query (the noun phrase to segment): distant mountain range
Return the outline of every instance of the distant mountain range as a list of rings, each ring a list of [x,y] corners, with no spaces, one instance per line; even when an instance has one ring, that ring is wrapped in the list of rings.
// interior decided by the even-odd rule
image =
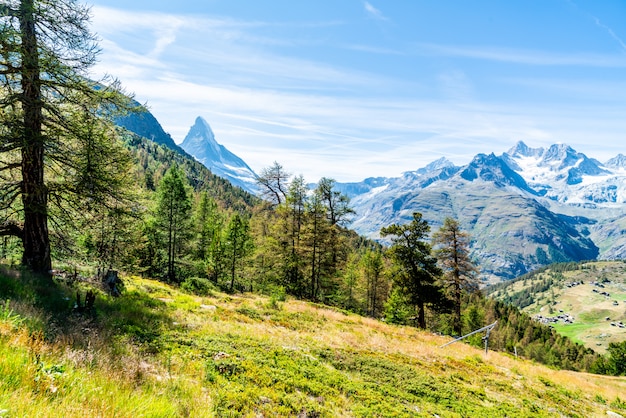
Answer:
[[[519,142],[502,156],[479,154],[467,165],[459,167],[442,158],[417,171],[406,172],[400,178],[371,178],[359,183],[340,183],[336,186],[349,196],[357,215],[351,227],[362,235],[378,239],[380,228],[389,224],[409,222],[413,212],[420,212],[436,230],[447,216],[460,220],[462,227],[472,235],[472,253],[485,276],[493,281],[502,278],[512,278],[551,262],[625,258],[626,252],[626,157],[620,155],[604,163],[592,159],[564,144],[555,144],[546,149],[529,147],[523,142]]]
[[[626,156],[621,154],[602,163],[561,143],[545,148],[532,148],[520,141],[503,155],[479,154],[466,166],[456,166],[444,157],[416,171],[407,172],[396,178],[369,178],[357,183],[336,183],[337,189],[350,197],[356,216],[350,227],[362,235],[380,240],[379,229],[390,224],[410,222],[413,212],[420,212],[435,231],[447,216],[459,220],[463,229],[470,233],[472,253],[485,278],[492,282],[515,277],[552,262],[626,258]],[[204,119],[198,117],[181,145],[177,146],[152,115],[147,112],[141,115],[131,115],[118,121],[120,125],[140,135],[178,151],[192,155],[215,174],[252,193],[257,193],[254,171],[242,160],[216,141],[212,129]]]

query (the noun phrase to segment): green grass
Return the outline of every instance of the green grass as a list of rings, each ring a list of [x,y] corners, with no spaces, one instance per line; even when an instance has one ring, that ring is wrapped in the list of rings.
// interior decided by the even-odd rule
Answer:
[[[387,325],[377,321],[299,301],[251,295],[226,295],[213,290],[199,297],[151,280],[126,277],[126,292],[121,298],[111,298],[99,292],[94,313],[80,315],[72,312],[70,298],[75,290],[48,283],[43,290],[32,286],[38,280],[6,272],[0,274],[0,300],[10,300],[0,305],[0,411],[3,418],[28,416],[47,417],[67,416],[102,417],[295,417],[421,417],[499,417],[604,416],[609,408],[624,414],[626,410],[617,394],[626,393],[626,380],[551,370],[510,356],[484,352],[460,343],[441,349],[440,345],[449,340],[410,328]],[[50,300],[41,300],[42,291]]]

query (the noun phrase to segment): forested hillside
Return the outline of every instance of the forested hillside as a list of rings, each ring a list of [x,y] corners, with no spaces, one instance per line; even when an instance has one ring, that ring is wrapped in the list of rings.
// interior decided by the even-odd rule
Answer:
[[[395,335],[402,337],[401,347],[412,346],[413,339],[427,339],[427,351],[444,341],[429,332],[458,336],[497,322],[488,340],[492,348],[561,368],[619,375],[626,372],[618,344],[603,357],[519,313],[517,309],[482,297],[480,269],[469,256],[470,236],[450,217],[434,232],[418,212],[409,223],[387,225],[379,231],[391,242],[386,248],[348,229],[354,211],[347,196],[337,190],[335,179],[323,177],[311,191],[303,177],[291,175],[277,161],[257,176],[262,196],[257,198],[218,177],[189,156],[114,125],[116,118],[139,109],[115,80],[89,81],[83,75],[97,57],[97,42],[89,32],[87,8],[72,0],[53,2],[22,0],[2,5],[0,147],[0,260],[4,264],[0,276],[0,414],[26,416],[43,407],[47,415],[80,415],[84,406],[93,416],[198,416],[207,404],[216,415],[228,413],[315,416],[343,414],[366,415],[409,415],[413,413],[492,414],[503,416],[520,409],[528,416],[548,410],[597,412],[608,407],[625,409],[613,390],[577,392],[570,386],[514,370],[517,360],[497,355],[506,372],[500,374],[476,353],[466,357],[467,345],[451,358],[439,354],[420,357],[414,349],[397,349]],[[511,377],[531,380],[532,395],[512,400]],[[549,401],[539,400],[539,389],[552,393]],[[479,333],[468,342],[483,346]],[[491,375],[506,383],[487,384]],[[459,386],[469,403],[457,399]],[[379,330],[383,335],[381,344],[375,343]],[[366,339],[362,350],[353,344]]]

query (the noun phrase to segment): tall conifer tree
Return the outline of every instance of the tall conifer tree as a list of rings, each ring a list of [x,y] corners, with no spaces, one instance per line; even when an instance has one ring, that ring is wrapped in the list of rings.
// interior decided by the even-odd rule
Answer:
[[[442,273],[437,264],[436,258],[432,256],[430,244],[426,240],[430,227],[420,213],[414,213],[412,222],[404,225],[394,224],[381,229],[381,237],[391,236],[392,245],[388,251],[400,270],[396,280],[396,286],[400,287],[409,300],[417,309],[417,323],[419,328],[426,329],[425,312],[426,304],[439,305],[444,297],[437,282]]]
[[[435,253],[443,272],[443,283],[452,299],[454,307],[453,324],[453,329],[458,336],[462,335],[461,307],[462,296],[463,292],[478,290],[478,271],[471,260],[469,253],[470,238],[468,234],[460,229],[459,221],[450,218],[446,218],[441,228],[433,234],[433,243],[437,248]]]
[[[65,167],[67,172],[76,172],[72,164],[72,155],[67,153],[67,145],[79,137],[82,129],[77,130],[72,118],[81,113],[88,115],[84,123],[102,123],[103,105],[108,104],[126,105],[118,92],[90,82],[85,78],[87,69],[95,63],[99,47],[88,28],[90,9],[74,0],[7,0],[0,3],[0,181],[2,185],[0,196],[0,235],[15,235],[21,239],[23,246],[22,263],[33,271],[47,273],[51,267],[51,252],[49,226],[51,195],[58,197],[53,204],[81,200],[71,197],[72,190],[57,185],[51,188],[50,178],[54,176],[50,166]]]
[[[182,247],[187,234],[189,233],[189,218],[191,211],[191,200],[186,185],[186,180],[182,171],[175,164],[166,173],[160,183],[157,190],[157,206],[156,215],[157,223],[163,235],[163,242],[167,254],[166,258],[167,262],[166,277],[170,280],[177,281],[176,266],[176,260],[181,252]]]

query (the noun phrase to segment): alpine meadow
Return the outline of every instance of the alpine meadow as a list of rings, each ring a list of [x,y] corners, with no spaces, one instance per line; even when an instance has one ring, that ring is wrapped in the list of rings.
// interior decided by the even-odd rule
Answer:
[[[93,14],[105,9],[75,0],[0,0],[0,418],[31,417],[598,417],[626,415],[626,260],[624,164],[617,157],[604,165],[564,145],[533,149],[520,142],[502,156],[479,154],[467,166],[457,167],[444,158],[399,178],[371,177],[360,183],[341,182],[328,174],[313,183],[274,157],[257,171],[218,142],[208,122],[199,115],[179,146],[148,107],[125,89],[124,75],[132,77],[133,71],[120,65],[120,75],[94,76],[100,58],[111,42],[93,32]],[[369,2],[357,2],[379,26],[389,21]],[[211,24],[263,28],[261,20],[245,24],[228,19]],[[291,122],[321,134],[324,128],[291,116]],[[259,132],[242,124],[255,118],[241,115],[242,125],[228,127],[254,135]],[[158,61],[155,51],[132,58],[142,62]],[[155,96],[176,95],[175,88],[154,91]],[[176,40],[168,32],[160,45],[164,49]],[[342,25],[335,21],[310,23],[311,27]],[[282,127],[288,141],[287,124],[280,120],[265,123]],[[227,102],[214,116],[230,115]],[[233,29],[225,38],[246,38]],[[166,79],[176,68],[161,68]]]

